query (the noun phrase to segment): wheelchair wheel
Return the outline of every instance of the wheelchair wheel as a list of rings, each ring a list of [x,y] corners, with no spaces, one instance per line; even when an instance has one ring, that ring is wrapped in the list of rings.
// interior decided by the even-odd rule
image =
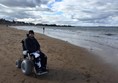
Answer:
[[[17,68],[21,68],[21,66],[22,60],[16,60],[16,66]]]
[[[21,68],[22,72],[26,75],[30,75],[32,73],[33,69],[33,62],[30,60],[26,59],[24,60],[23,60],[21,64]]]

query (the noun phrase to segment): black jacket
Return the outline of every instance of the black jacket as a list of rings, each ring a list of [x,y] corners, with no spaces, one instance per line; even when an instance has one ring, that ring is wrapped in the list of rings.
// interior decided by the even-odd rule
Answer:
[[[31,52],[35,52],[39,50],[40,50],[40,45],[36,39],[35,38],[31,38],[30,37],[26,38],[24,43],[25,45],[27,51],[28,49],[28,52],[33,53]]]

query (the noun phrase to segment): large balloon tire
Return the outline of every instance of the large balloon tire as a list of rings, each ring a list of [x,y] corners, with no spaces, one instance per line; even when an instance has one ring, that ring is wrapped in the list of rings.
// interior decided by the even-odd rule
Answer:
[[[25,59],[26,60],[23,60],[21,64],[21,68],[22,72],[26,75],[30,75],[32,73],[33,69],[33,62],[29,60]]]
[[[21,68],[21,66],[22,60],[16,60],[16,66],[17,68]]]

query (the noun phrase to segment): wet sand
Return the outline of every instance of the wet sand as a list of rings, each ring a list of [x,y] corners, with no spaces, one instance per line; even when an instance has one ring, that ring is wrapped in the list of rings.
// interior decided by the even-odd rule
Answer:
[[[0,25],[0,83],[118,83],[118,78],[117,80],[118,75],[118,71],[108,64],[104,63],[103,59],[87,51],[86,49],[82,48],[72,45],[67,42],[62,41],[57,39],[51,38],[41,34],[35,34],[35,36],[39,42],[41,46],[41,50],[47,55],[48,59],[48,67],[50,72],[46,75],[42,76],[38,76],[36,79],[33,74],[30,76],[25,76],[21,71],[21,70],[16,68],[15,65],[15,61],[20,58],[22,58],[22,47],[21,43],[20,43],[23,38],[25,38],[25,33],[26,35],[27,31],[19,30]]]

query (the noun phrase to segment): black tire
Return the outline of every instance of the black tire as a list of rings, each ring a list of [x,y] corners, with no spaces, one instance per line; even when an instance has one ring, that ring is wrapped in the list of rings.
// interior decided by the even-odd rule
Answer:
[[[21,66],[22,60],[16,60],[16,66],[17,68],[21,68]]]
[[[29,60],[25,59],[26,60],[23,60],[21,64],[21,68],[22,72],[26,75],[30,75],[32,73],[33,67],[33,62]]]

